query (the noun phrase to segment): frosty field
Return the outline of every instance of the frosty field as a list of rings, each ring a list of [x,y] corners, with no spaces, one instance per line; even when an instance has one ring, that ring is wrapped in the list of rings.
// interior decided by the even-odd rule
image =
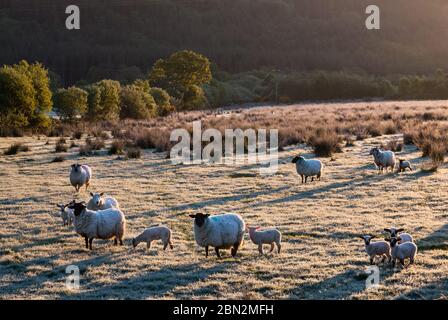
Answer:
[[[311,149],[301,144],[279,152],[280,164],[277,174],[270,177],[260,175],[257,165],[172,165],[166,154],[145,150],[141,159],[121,160],[105,151],[96,156],[78,157],[77,147],[68,151],[64,162],[53,163],[56,138],[36,137],[0,138],[0,299],[398,299],[443,299],[448,297],[448,168],[444,164],[435,172],[424,172],[419,169],[426,160],[413,145],[407,145],[396,155],[410,160],[415,168],[414,172],[377,174],[368,150],[401,135],[397,134],[370,138],[360,141],[329,158],[320,158],[325,166],[322,181],[302,185],[291,160],[297,153],[313,158]],[[70,227],[63,227],[56,204],[69,202],[74,198],[87,201],[89,196],[84,189],[77,195],[68,180],[70,165],[76,162],[89,164],[94,171],[90,191],[104,192],[117,198],[128,221],[124,247],[114,247],[112,241],[95,240],[93,252],[84,248],[84,240]],[[220,261],[212,251],[206,260],[203,248],[195,246],[192,220],[187,214],[199,211],[214,214],[233,212],[240,214],[248,225],[277,226],[283,233],[283,253],[259,256],[256,245],[252,244],[246,234],[244,244],[236,258],[232,258],[228,249]],[[405,270],[392,270],[389,265],[379,264],[381,281],[379,288],[365,289],[365,270],[369,264],[360,235],[369,233],[384,237],[382,229],[394,225],[403,227],[415,237],[419,250],[415,265]],[[159,223],[165,224],[173,230],[174,249],[163,252],[161,242],[154,244],[148,253],[143,243],[133,251],[130,240],[147,227]],[[81,269],[80,290],[67,290],[65,268],[74,264]],[[30,151],[4,157],[3,151],[14,142],[22,142],[30,147]]]

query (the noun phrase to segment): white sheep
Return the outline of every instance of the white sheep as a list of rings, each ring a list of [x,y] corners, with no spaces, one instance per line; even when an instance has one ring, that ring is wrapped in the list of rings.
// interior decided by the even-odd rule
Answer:
[[[301,156],[297,156],[292,159],[292,163],[295,163],[297,173],[300,175],[302,179],[302,183],[306,183],[309,176],[313,179],[310,181],[314,181],[314,177],[315,175],[318,180],[320,180],[323,168],[323,164],[320,160],[312,159],[308,160]]]
[[[369,154],[374,156],[374,161],[378,169],[378,174],[380,174],[383,170],[384,167],[386,171],[386,173],[389,167],[391,168],[391,172],[393,171],[395,167],[396,161],[395,153],[391,151],[384,151],[376,147],[371,149]]]
[[[418,248],[415,243],[411,242],[407,242],[399,244],[400,236],[396,238],[390,238],[390,245],[392,249],[392,267],[395,267],[396,263],[396,260],[398,260],[402,266],[406,268],[410,266],[410,265],[414,263]],[[409,262],[407,266],[405,266],[405,259],[409,259]]]
[[[279,230],[275,229],[271,229],[257,230],[261,227],[257,226],[258,227],[248,227],[249,237],[253,243],[258,245],[259,254],[263,254],[263,244],[270,244],[271,248],[269,249],[271,253],[274,249],[274,245],[275,243],[279,254],[281,250],[281,234]]]
[[[360,236],[360,238],[364,240],[365,244],[365,249],[370,258],[370,264],[373,265],[374,263],[374,258],[377,256],[382,256],[383,258],[382,262],[384,262],[387,257],[391,261],[391,249],[389,243],[385,241],[372,242],[370,241],[376,237],[374,236],[364,235],[366,236]]]
[[[90,192],[91,197],[92,197],[89,201],[87,205],[87,209],[95,211],[108,209],[109,208],[115,208],[119,209],[119,205],[118,201],[114,198],[110,196],[104,196],[104,193],[94,193]]]
[[[74,201],[67,207],[74,210],[74,224],[76,232],[85,238],[86,248],[90,248],[92,251],[92,243],[94,238],[105,239],[109,239],[115,236],[114,243],[116,246],[119,240],[121,245],[123,245],[123,239],[126,227],[126,222],[124,214],[119,209],[113,208],[97,211],[88,210],[84,202],[77,203]]]
[[[167,249],[168,244],[172,250],[173,249],[173,245],[171,240],[172,234],[171,230],[165,226],[154,226],[146,229],[139,235],[131,240],[134,248],[141,242],[146,242],[148,250],[149,248],[150,250],[151,242],[155,240],[161,240],[163,244],[163,250]]]
[[[398,229],[394,227],[390,227],[392,228],[386,228],[383,230],[389,233],[390,233],[390,237],[393,238],[400,236],[400,240],[399,243],[412,242],[413,242],[413,237],[408,233],[400,233],[404,231],[403,227]]]
[[[68,205],[58,204],[57,205],[60,211],[60,215],[62,219],[63,223],[63,226],[70,226],[74,220],[74,214],[72,209],[67,208]]]
[[[207,258],[209,246],[213,246],[219,259],[221,257],[219,251],[221,249],[227,249],[231,248],[231,254],[234,258],[238,249],[242,244],[245,230],[245,224],[240,215],[230,213],[226,214],[210,216],[210,214],[197,213],[188,215],[194,219],[194,232],[196,243],[200,246],[205,247],[205,253]]]
[[[408,169],[411,171],[413,171],[413,169],[410,162],[403,159],[399,159],[399,172],[405,172],[407,168]]]
[[[75,188],[78,193],[80,189],[84,184],[86,187],[86,191],[88,187],[89,187],[91,178],[92,178],[92,172],[89,166],[88,165],[72,164],[70,174],[70,181],[73,187],[75,187]]]

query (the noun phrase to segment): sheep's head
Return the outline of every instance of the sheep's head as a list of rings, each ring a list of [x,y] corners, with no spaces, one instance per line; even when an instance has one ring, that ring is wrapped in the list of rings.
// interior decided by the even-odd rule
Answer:
[[[68,209],[69,208],[74,210],[74,214],[75,216],[79,216],[86,208],[87,207],[85,202],[80,202],[78,203],[74,201],[73,201],[68,205]]]
[[[391,238],[397,237],[398,233],[403,232],[404,230],[403,228],[397,229],[393,227],[391,228],[386,228],[383,230],[389,233],[390,233]]]
[[[57,204],[57,207],[61,210],[59,211],[64,212],[66,207],[69,205]]]
[[[373,239],[377,236],[364,235],[366,236],[360,236],[360,238],[364,240],[365,244],[365,245],[369,245],[372,239]]]
[[[296,163],[304,160],[305,159],[301,156],[297,156],[292,159],[292,163]]]
[[[386,241],[388,240],[390,242],[390,246],[393,247],[395,247],[400,240],[401,242],[401,238],[399,237],[390,237],[392,238],[386,239]]]
[[[247,226],[246,228],[249,233],[252,232],[253,232],[260,228],[260,226]]]
[[[189,215],[190,217],[195,219],[195,224],[199,227],[201,227],[206,221],[210,215],[211,214],[204,214],[200,212],[198,213]]]
[[[90,192],[90,194],[95,205],[99,207],[102,206],[103,202],[103,198],[104,193],[95,193]]]
[[[369,155],[375,155],[379,152],[379,148],[375,147],[371,149]]]
[[[80,172],[81,170],[81,165],[79,164],[72,164],[71,166],[71,170],[75,172]]]

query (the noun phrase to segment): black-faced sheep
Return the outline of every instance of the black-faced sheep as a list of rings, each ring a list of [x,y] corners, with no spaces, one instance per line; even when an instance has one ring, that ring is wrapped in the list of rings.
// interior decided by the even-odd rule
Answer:
[[[360,236],[360,238],[364,240],[366,253],[369,255],[370,259],[370,264],[373,265],[375,257],[378,256],[383,257],[383,263],[387,257],[388,258],[390,262],[391,258],[391,249],[389,243],[385,241],[372,242],[370,241],[376,237],[374,236],[366,235],[364,236]]]
[[[312,159],[308,160],[301,156],[297,156],[292,159],[292,163],[295,163],[297,173],[301,176],[302,180],[302,183],[306,183],[308,177],[311,177],[311,181],[315,181],[314,180],[315,175],[317,179],[320,180],[322,174],[323,166],[322,162],[320,160]]]

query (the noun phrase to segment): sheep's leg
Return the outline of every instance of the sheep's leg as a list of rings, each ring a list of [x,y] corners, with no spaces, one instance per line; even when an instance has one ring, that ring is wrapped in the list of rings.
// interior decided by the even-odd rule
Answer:
[[[278,254],[279,253],[280,255],[281,249],[281,243],[277,243]]]
[[[305,176],[301,175],[302,183],[303,185],[304,181],[304,177]]]
[[[386,255],[382,255],[382,263],[384,263],[386,259]]]
[[[164,242],[163,250],[165,251],[168,245],[168,242],[166,242],[165,244]]]
[[[114,245],[117,246],[118,245],[118,241],[116,236],[114,239]]]
[[[171,250],[173,250],[173,245],[171,241],[169,241],[169,245]]]
[[[405,263],[404,259],[401,259],[399,260],[401,265],[404,267],[405,267]]]
[[[259,244],[258,249],[258,250],[260,254],[264,254],[262,244]]]
[[[237,244],[236,242],[231,250],[231,253],[232,257],[235,257],[237,253],[238,249],[240,245],[241,244],[237,242]]]
[[[147,244],[147,250],[149,250],[151,246],[151,241],[148,241]]]
[[[370,265],[373,265],[374,263],[374,258],[370,258]]]
[[[308,176],[305,176],[305,183],[306,185],[307,181]]]
[[[314,182],[314,177],[315,176],[311,177],[311,182]]]
[[[205,246],[205,256],[207,259],[209,251],[209,247],[207,246]]]
[[[89,241],[89,249],[92,250],[92,245],[94,238],[90,238]]]
[[[88,243],[88,237],[85,237],[85,245],[87,249],[89,248]]]
[[[217,247],[215,247],[215,251],[218,258],[221,258],[220,251],[219,253],[219,248]]]
[[[85,189],[87,192],[88,186],[89,188],[90,183],[88,180],[86,183],[86,187]]]
[[[125,245],[123,243],[123,239],[121,238],[119,239],[120,245],[121,246]]]
[[[273,248],[275,248],[274,243],[271,243],[270,253],[271,252],[275,249]]]
[[[319,172],[318,176],[317,174],[317,178],[320,182],[321,180],[321,172]]]

